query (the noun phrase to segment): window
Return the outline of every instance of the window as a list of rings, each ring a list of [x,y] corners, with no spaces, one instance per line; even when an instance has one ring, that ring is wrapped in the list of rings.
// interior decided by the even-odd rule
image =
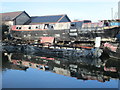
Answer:
[[[21,27],[18,28],[21,29]]]
[[[31,62],[30,64],[29,62],[29,66],[32,66]]]
[[[52,25],[51,28],[54,28]]]
[[[49,24],[49,28],[51,29],[54,29],[54,24]]]
[[[71,25],[71,27],[75,27],[75,22],[72,22]]]
[[[105,26],[109,26],[109,23],[107,22],[106,21]]]
[[[71,24],[72,27],[76,26],[74,25],[76,24]]]
[[[18,29],[18,27],[15,28]]]
[[[16,29],[21,29],[21,27],[16,27]]]
[[[27,28],[30,29],[31,29],[31,27]]]
[[[36,29],[39,29],[38,25],[37,27],[36,25]]]
[[[48,29],[49,28],[49,24],[45,24],[44,29]]]

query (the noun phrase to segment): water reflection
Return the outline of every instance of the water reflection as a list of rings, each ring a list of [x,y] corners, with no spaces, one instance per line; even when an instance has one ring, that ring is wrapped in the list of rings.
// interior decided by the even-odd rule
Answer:
[[[31,55],[20,53],[2,53],[3,59],[3,71],[5,71],[9,69],[21,70],[25,71],[29,68],[32,68],[45,71],[49,71],[55,73],[67,76],[74,77],[81,80],[96,80],[100,82],[110,81],[110,79],[115,79],[119,80],[120,78],[120,60],[116,60],[110,59],[106,60],[98,59],[85,58],[73,57],[64,57],[60,58],[51,56],[47,56],[42,54]]]

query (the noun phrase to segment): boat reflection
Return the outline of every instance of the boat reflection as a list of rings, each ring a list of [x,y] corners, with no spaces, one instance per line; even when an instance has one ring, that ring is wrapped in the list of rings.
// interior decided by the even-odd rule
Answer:
[[[109,59],[107,60],[96,59],[84,58],[79,58],[65,57],[59,58],[50,56],[40,55],[28,55],[20,53],[3,53],[3,70],[10,69],[22,70],[26,71],[29,68],[34,68],[39,70],[48,71],[59,74],[67,76],[74,77],[78,79],[85,80],[96,80],[100,82],[110,81],[110,79],[120,79],[120,61],[118,60]]]

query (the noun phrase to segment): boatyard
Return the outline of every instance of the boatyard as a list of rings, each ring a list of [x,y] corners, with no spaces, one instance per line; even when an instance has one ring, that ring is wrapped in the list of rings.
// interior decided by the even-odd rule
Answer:
[[[32,16],[26,11],[12,11],[8,12],[0,13],[0,16],[2,16],[2,24],[0,28],[1,32],[0,38],[2,37],[0,41],[0,51],[2,55],[1,59],[2,63],[2,70],[3,74],[2,81],[2,87],[5,88],[119,88],[120,76],[120,0],[118,3],[117,18],[104,20],[99,20],[95,22],[91,20],[76,20],[78,19],[71,20],[69,16],[66,14],[40,15],[36,16],[36,15]],[[96,86],[94,85],[96,82]],[[14,81],[11,83],[9,82]],[[113,16],[113,11],[112,14]]]

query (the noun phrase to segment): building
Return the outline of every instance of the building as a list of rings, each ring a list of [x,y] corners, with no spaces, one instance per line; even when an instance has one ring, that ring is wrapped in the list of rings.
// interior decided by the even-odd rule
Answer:
[[[52,23],[65,22],[70,22],[71,21],[66,14],[62,15],[55,15],[41,16],[37,16],[31,17],[31,24],[30,22],[31,25],[38,24],[45,24]]]
[[[118,19],[120,19],[120,0],[118,3]]]
[[[2,16],[2,24],[9,25],[7,26],[16,25],[22,25],[27,24],[30,20],[30,16],[24,11],[18,11],[16,12],[10,12],[4,13],[0,13],[0,16]]]

